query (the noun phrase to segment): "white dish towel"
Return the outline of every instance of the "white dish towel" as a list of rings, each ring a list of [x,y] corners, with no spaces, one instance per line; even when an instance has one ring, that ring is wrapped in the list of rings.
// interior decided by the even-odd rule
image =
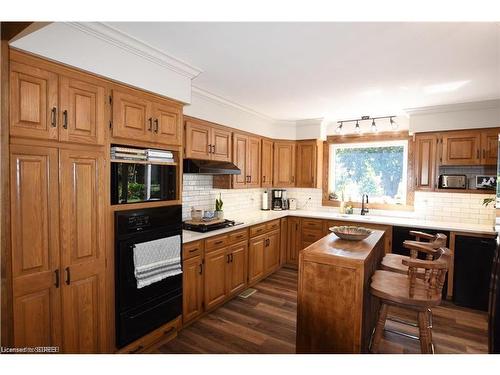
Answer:
[[[134,272],[137,282],[137,288],[141,288],[147,286],[171,276],[182,273],[181,262],[181,235],[174,236],[136,244],[133,249],[134,268]]]

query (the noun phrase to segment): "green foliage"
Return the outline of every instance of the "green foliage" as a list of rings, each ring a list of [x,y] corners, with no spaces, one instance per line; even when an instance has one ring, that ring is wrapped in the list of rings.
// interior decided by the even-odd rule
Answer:
[[[140,183],[130,182],[128,185],[128,199],[126,199],[130,202],[137,201],[144,199],[145,195],[145,185]]]
[[[219,194],[219,198],[216,198],[215,205],[215,210],[218,211],[222,211],[223,209],[223,202],[221,198],[221,194]]]
[[[335,166],[336,191],[344,191],[348,194],[352,194],[356,193],[361,194],[366,193],[373,196],[384,196],[395,197],[398,193],[398,189],[403,176],[404,146],[388,146],[386,147],[348,148],[337,149],[335,157]]]

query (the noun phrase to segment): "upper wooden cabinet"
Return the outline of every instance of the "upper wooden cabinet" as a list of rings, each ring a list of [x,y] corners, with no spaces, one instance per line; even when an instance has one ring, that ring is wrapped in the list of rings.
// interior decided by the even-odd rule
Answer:
[[[321,180],[322,170],[321,166],[323,145],[322,141],[314,140],[310,140],[306,141],[297,141],[296,170],[296,187],[321,188]]]
[[[193,118],[186,118],[185,123],[185,158],[189,158],[207,160],[228,161],[232,161],[232,132],[223,128],[205,121]]]
[[[497,165],[498,155],[499,136],[500,130],[498,129],[494,129],[490,130],[485,130],[481,132],[481,164],[488,165]]]
[[[441,165],[477,165],[481,164],[481,132],[473,130],[475,131],[467,131],[447,132],[442,134],[442,158]]]
[[[168,145],[181,145],[181,140],[182,118],[181,107],[166,101],[163,103],[160,99],[156,100],[133,90],[113,90],[113,110],[112,133],[113,138],[119,138],[129,140],[149,142]]]
[[[294,141],[276,141],[274,144],[274,173],[273,186],[278,187],[291,187],[295,186],[296,177],[295,176],[296,170],[295,166],[296,164],[295,160],[296,144]]]
[[[261,187],[273,187],[273,141],[266,139],[262,139],[261,151]]]
[[[232,188],[243,188],[247,186],[248,180],[248,171],[249,163],[248,159],[249,141],[248,136],[237,133],[234,133],[233,140],[233,163],[240,169],[241,173],[237,175],[232,176]]]
[[[428,134],[424,133],[415,135],[414,158],[415,186],[419,190],[432,190],[436,187],[437,161],[436,157],[437,153],[437,148],[439,140],[436,134]]]

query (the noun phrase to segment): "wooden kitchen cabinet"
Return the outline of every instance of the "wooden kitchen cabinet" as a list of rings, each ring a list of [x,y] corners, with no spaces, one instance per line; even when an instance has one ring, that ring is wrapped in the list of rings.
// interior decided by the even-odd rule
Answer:
[[[481,133],[481,165],[492,165],[497,166],[498,154],[499,135],[500,129],[495,128],[490,130],[483,130]]]
[[[445,166],[481,165],[481,133],[475,129],[470,131],[445,132],[442,136],[442,159],[441,164]]]
[[[255,238],[251,238],[249,242],[249,250],[248,280],[251,285],[261,279],[264,275],[264,256],[266,240],[266,236],[260,236]]]
[[[45,147],[10,145],[11,219],[11,247],[13,287],[13,305],[14,347],[62,346],[61,311],[61,286],[59,235],[59,209],[58,160],[57,149]]]
[[[60,153],[61,176],[60,185],[61,266],[64,283],[62,288],[63,334],[63,346],[66,353],[96,353],[106,351],[106,326],[105,269],[105,260],[104,213],[104,190],[106,173],[103,153],[94,151],[70,150],[62,149]]]
[[[267,237],[267,246],[265,247],[264,258],[264,273],[267,275],[275,271],[279,268],[280,262],[280,231],[274,231],[269,233]]]
[[[246,169],[249,177],[248,178],[247,187],[254,188],[260,187],[261,169],[261,139],[258,137],[248,136],[248,156],[247,160],[248,164]]]
[[[181,145],[182,111],[182,106],[166,100],[154,99],[133,90],[113,90],[113,106],[112,137],[120,139],[139,141],[168,145]]]
[[[301,249],[301,245],[300,218],[294,217],[288,217],[288,242],[286,258],[286,264],[298,265],[298,256]]]
[[[204,288],[203,267],[203,263],[202,254],[195,256],[183,261],[183,322],[186,323],[192,320],[203,313],[203,296]]]
[[[229,262],[228,260],[227,247],[205,253],[205,281],[204,294],[205,308],[210,309],[215,306],[224,301],[227,295],[226,279],[227,275],[226,270],[226,266]]]
[[[323,148],[322,142],[317,140],[309,140],[305,141],[297,141],[296,158],[296,187],[313,188],[321,188],[321,177],[322,171],[321,162],[323,158],[322,152]]]
[[[232,132],[209,122],[190,117],[186,117],[185,124],[185,158],[208,160],[227,161],[232,161]]]
[[[237,175],[232,176],[232,188],[242,188],[246,187],[248,180],[248,148],[249,140],[247,136],[235,132],[233,142],[233,163],[240,169],[241,173]]]
[[[229,257],[229,262],[226,269],[227,275],[227,294],[232,295],[237,293],[246,287],[247,281],[247,275],[248,243],[244,241],[229,247],[227,254]]]
[[[276,141],[274,144],[274,174],[273,183],[274,187],[291,187],[295,186],[295,175],[296,171],[295,164],[296,145],[294,141]]]
[[[262,139],[261,152],[261,187],[272,187],[273,185],[273,141],[266,139]]]
[[[417,190],[424,190],[433,191],[437,186],[437,153],[439,138],[435,133],[426,134],[425,133],[415,135],[414,158],[415,186]]]

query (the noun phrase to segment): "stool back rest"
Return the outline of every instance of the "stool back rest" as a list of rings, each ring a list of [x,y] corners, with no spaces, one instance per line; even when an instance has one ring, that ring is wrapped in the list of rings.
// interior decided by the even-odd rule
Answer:
[[[417,278],[423,280],[424,288],[424,294],[430,299],[441,295],[444,285],[447,272],[451,262],[451,254],[450,250],[444,247],[438,248],[436,259],[432,261],[428,260],[412,259],[404,259],[402,263],[408,266],[409,288],[409,297],[413,298],[415,294],[415,290],[417,282]],[[419,269],[424,270],[423,277],[422,276],[422,272],[418,272]]]
[[[435,249],[430,243],[424,242],[420,242],[416,241],[406,240],[403,244],[404,247],[410,250],[410,258],[414,259],[418,259],[418,253],[421,252],[425,254],[426,260],[433,260],[437,255],[437,249],[441,246],[437,246]]]

